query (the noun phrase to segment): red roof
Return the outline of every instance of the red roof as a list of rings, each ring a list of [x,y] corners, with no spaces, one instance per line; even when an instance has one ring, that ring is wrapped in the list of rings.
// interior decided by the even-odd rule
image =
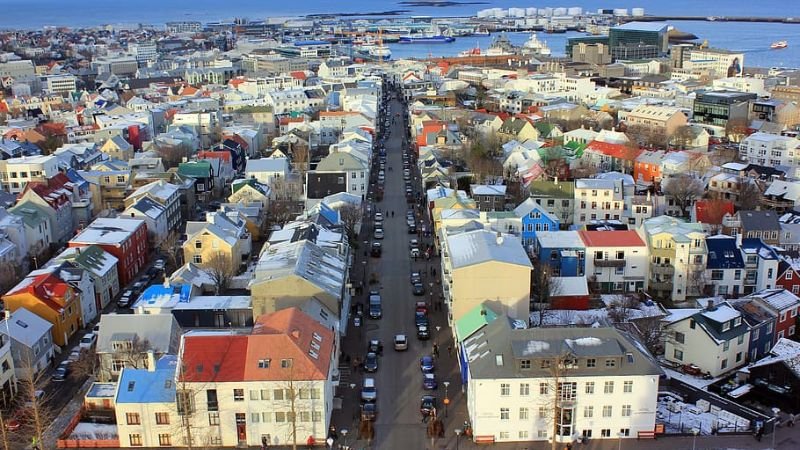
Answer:
[[[282,125],[287,125],[290,123],[301,123],[305,121],[305,117],[290,118],[292,117],[284,117],[280,119],[279,124]]]
[[[20,197],[24,196],[27,191],[32,191],[48,203],[52,207],[56,209],[69,202],[70,198],[69,192],[64,192],[64,190],[71,192],[72,187],[66,185],[72,183],[64,173],[59,173],[45,181],[34,181],[27,184],[24,190],[20,195]]]
[[[291,73],[290,71],[290,76],[295,79],[302,80],[306,80],[307,78],[306,73],[303,71],[292,71]]]
[[[587,146],[586,150],[588,150],[603,154],[610,157],[631,161],[635,161],[642,152],[641,149],[631,147],[621,144],[615,144],[594,140]]]
[[[230,382],[243,380],[247,353],[248,335],[226,335],[220,336],[210,335],[200,336],[187,336],[184,340],[184,346],[182,356],[183,374],[183,380],[190,382]]]
[[[197,155],[198,159],[220,159],[226,162],[230,162],[231,158],[231,153],[228,151],[215,151],[209,150],[207,151],[199,151]]]
[[[696,222],[717,225],[721,224],[723,218],[726,213],[732,215],[734,214],[734,204],[732,201],[720,200],[698,200],[695,202]]]
[[[578,231],[582,240],[587,247],[643,247],[645,244],[637,232],[632,230],[589,231],[587,230]]]
[[[19,284],[7,292],[6,296],[14,295],[26,292],[31,294],[47,306],[55,311],[60,312],[65,304],[64,298],[71,288],[67,283],[56,276],[52,272],[37,275],[32,278],[28,277]]]
[[[247,80],[242,77],[237,77],[232,79],[231,79],[228,84],[234,88],[236,88]]]

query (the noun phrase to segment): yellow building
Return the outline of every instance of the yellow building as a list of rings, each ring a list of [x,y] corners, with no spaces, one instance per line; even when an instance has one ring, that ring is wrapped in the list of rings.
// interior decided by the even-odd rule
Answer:
[[[477,204],[474,200],[470,198],[462,191],[453,190],[451,194],[434,200],[431,212],[433,218],[434,230],[438,235],[441,225],[441,220],[443,210],[466,209],[478,209]]]
[[[237,273],[242,261],[242,249],[238,239],[230,233],[216,225],[208,223],[204,225],[193,233],[189,234],[187,229],[188,236],[186,241],[183,245],[184,261],[194,263],[201,266],[207,267],[217,263],[213,262],[219,258],[228,264],[232,273]]]
[[[2,297],[6,309],[13,312],[20,308],[24,308],[53,324],[52,333],[53,341],[56,345],[63,346],[67,345],[69,338],[75,334],[82,326],[81,319],[80,297],[73,287],[53,274],[49,273],[41,273],[32,275],[24,279]]]

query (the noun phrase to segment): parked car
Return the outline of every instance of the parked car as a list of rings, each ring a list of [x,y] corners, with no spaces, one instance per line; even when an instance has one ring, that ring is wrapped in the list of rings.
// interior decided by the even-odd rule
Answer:
[[[372,421],[376,420],[377,414],[377,403],[369,402],[370,403],[365,403],[361,405],[361,421]]]
[[[378,242],[373,242],[371,246],[371,256],[374,257],[381,257],[382,253],[382,244]]]
[[[92,348],[95,344],[97,339],[97,335],[92,332],[89,332],[82,337],[79,344],[79,348],[82,350],[88,350]]]
[[[415,310],[416,312],[420,312],[427,315],[428,311],[428,307],[425,301],[417,301],[415,305]]]
[[[157,269],[162,271],[166,269],[165,268],[166,264],[164,259],[157,259],[154,264],[153,267]]]
[[[383,216],[381,212],[376,212],[374,216],[374,221],[377,223],[383,222]]]
[[[423,325],[418,325],[417,328],[417,336],[419,340],[426,340],[430,339],[430,332],[427,324]]]
[[[420,368],[423,373],[432,373],[435,368],[434,363],[434,359],[431,355],[427,355],[420,358]]]
[[[413,238],[409,240],[409,249],[411,249],[418,248],[419,246],[418,240],[415,238]]]
[[[426,312],[418,311],[420,310],[415,310],[414,320],[415,326],[426,325],[426,327],[429,323],[429,320]]]
[[[377,390],[375,380],[374,378],[364,378],[362,387],[361,396],[361,400],[364,402],[375,402],[377,398]]]
[[[358,315],[355,315],[353,319],[353,323],[354,327],[360,327],[362,323],[362,316]]]
[[[117,302],[117,306],[121,308],[126,308],[130,306],[133,300],[134,294],[133,290],[129,289],[124,291],[120,298]]]
[[[422,277],[421,273],[417,271],[413,271],[410,275],[410,280],[412,285],[414,284],[421,283],[422,281]]]
[[[52,376],[52,380],[60,382],[66,380],[70,372],[70,361],[62,361],[57,367],[54,372]]]
[[[402,334],[399,334],[395,336],[394,341],[394,349],[397,351],[404,351],[408,349],[408,341],[406,335]]]
[[[70,353],[67,360],[70,362],[75,362],[80,360],[82,356],[81,351],[78,349],[73,349]]]
[[[378,358],[376,353],[372,352],[368,352],[365,357],[364,364],[364,368],[365,372],[372,373],[376,372],[378,369]]]
[[[427,417],[431,415],[431,414],[436,408],[437,404],[436,397],[430,395],[426,395],[421,398],[420,412],[423,417]]]
[[[134,294],[138,294],[142,292],[147,286],[147,281],[144,281],[140,279],[140,280],[136,282],[132,285],[131,290]]]
[[[384,232],[382,228],[377,228],[374,230],[374,234],[373,237],[380,240],[384,239]]]
[[[377,354],[378,356],[382,356],[383,352],[383,346],[379,339],[371,339],[368,344],[368,348],[367,351],[370,352]]]
[[[431,373],[424,373],[423,376],[423,390],[436,390],[438,387],[438,383],[436,379],[435,374]]]
[[[409,225],[408,229],[408,233],[410,234],[414,234],[417,233],[417,229],[416,225]]]
[[[411,258],[419,258],[421,257],[421,253],[419,249],[420,248],[414,247],[412,249],[411,247],[409,254]]]
[[[162,272],[161,270],[156,268],[157,267],[150,267],[146,272],[146,277],[147,275],[149,281],[155,280],[161,273]]]
[[[412,292],[414,296],[423,296],[425,293],[425,289],[423,284],[421,283],[417,283],[413,285]]]

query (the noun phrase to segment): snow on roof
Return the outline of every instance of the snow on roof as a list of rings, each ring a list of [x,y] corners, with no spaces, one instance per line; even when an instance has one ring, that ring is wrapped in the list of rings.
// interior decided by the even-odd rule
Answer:
[[[187,302],[179,302],[173,306],[173,310],[220,310],[243,309],[250,309],[252,306],[252,301],[250,296],[245,296],[228,295],[224,296],[197,296],[193,297]]]
[[[800,298],[789,291],[785,289],[767,289],[751,294],[751,297],[758,299],[769,305],[771,307],[779,311],[785,310],[794,306],[800,305]]]
[[[734,319],[741,317],[741,313],[737,310],[726,303],[722,303],[711,310],[706,310],[702,312],[703,316],[712,320],[718,323],[724,323]]]
[[[49,334],[52,324],[24,307],[21,307],[11,313],[10,318],[5,321],[0,322],[0,333],[4,334],[8,334],[16,341],[31,349],[45,334]]]
[[[532,267],[530,260],[525,251],[519,238],[509,235],[503,235],[485,230],[477,230],[453,235],[447,237],[447,247],[450,253],[453,268],[459,268],[491,261],[503,262],[511,264]]]
[[[786,365],[794,372],[797,377],[800,377],[800,343],[784,338],[780,338],[772,348],[769,355],[749,366],[747,368],[757,367],[772,364],[776,362],[786,362]]]
[[[98,218],[79,234],[69,242],[91,244],[120,244],[126,240],[140,227],[144,226],[144,221],[136,219]]]
[[[584,248],[585,245],[577,231],[546,231],[542,232],[537,232],[536,235],[540,248]]]
[[[703,310],[699,308],[682,308],[680,309],[667,309],[669,314],[664,320],[669,323],[675,323],[685,319]]]

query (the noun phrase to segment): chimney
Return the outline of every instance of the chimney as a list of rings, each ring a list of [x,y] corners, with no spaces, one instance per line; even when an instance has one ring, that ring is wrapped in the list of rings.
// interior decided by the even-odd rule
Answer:
[[[558,185],[559,181],[558,176],[555,176],[554,179],[554,184],[557,185]]]
[[[147,367],[149,372],[154,372],[156,367],[156,363],[154,351],[152,350],[148,350],[147,353]]]
[[[713,298],[707,300],[707,308],[705,308],[709,311],[713,311],[716,309],[714,304],[714,300]]]
[[[646,199],[649,203],[651,200],[651,193],[648,189],[646,196]]]
[[[499,247],[500,246],[503,244],[504,237],[503,239],[502,233],[498,231],[497,234],[496,239],[496,243]]]

